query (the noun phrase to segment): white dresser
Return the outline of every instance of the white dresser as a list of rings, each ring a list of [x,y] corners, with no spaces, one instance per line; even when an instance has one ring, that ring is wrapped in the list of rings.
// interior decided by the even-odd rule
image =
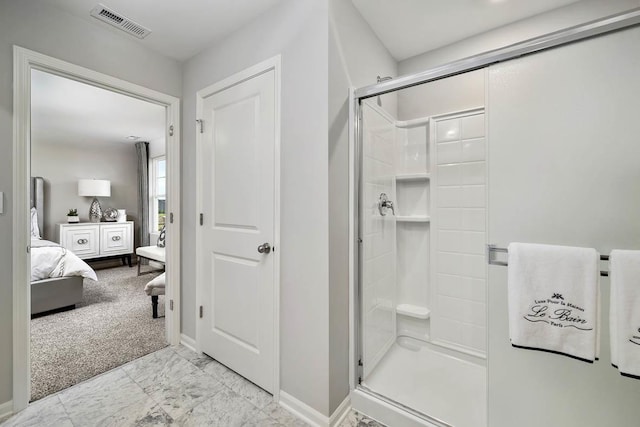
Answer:
[[[117,257],[126,258],[131,267],[131,255],[133,252],[133,234],[134,224],[131,220],[126,222],[74,223],[73,224],[63,223],[58,224],[58,242],[64,247],[70,250],[81,259],[93,259],[111,257]]]

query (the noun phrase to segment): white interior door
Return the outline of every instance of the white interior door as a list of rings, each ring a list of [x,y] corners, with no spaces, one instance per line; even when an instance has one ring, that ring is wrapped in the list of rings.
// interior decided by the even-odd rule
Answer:
[[[271,393],[274,389],[275,351],[274,339],[275,327],[275,275],[274,248],[276,209],[276,70],[272,69],[237,80],[212,91],[202,99],[200,116],[203,121],[203,133],[201,141],[201,192],[202,210],[199,254],[200,300],[202,305],[198,339],[201,350]]]

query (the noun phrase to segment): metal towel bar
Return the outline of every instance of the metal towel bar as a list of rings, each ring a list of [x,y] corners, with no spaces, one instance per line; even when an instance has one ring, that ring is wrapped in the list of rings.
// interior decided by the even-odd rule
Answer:
[[[498,247],[497,245],[489,244],[487,246],[487,260],[489,265],[504,266],[508,266],[508,261],[502,261],[495,259],[495,253],[509,253],[507,248]],[[609,261],[609,255],[600,255],[600,261]],[[605,270],[600,271],[600,276],[605,277],[609,277],[609,272]]]

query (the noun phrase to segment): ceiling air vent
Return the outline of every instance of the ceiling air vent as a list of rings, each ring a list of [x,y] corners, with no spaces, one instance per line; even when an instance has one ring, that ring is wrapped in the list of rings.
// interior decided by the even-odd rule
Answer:
[[[140,39],[142,39],[149,35],[152,31],[147,28],[102,5],[103,4],[98,4],[90,13],[90,15],[119,29]]]

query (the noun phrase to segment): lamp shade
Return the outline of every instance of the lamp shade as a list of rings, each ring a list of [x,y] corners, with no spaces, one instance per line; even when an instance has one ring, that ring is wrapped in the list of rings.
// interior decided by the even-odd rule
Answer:
[[[78,196],[101,197],[110,197],[111,193],[110,182],[109,180],[83,179],[78,180]]]

